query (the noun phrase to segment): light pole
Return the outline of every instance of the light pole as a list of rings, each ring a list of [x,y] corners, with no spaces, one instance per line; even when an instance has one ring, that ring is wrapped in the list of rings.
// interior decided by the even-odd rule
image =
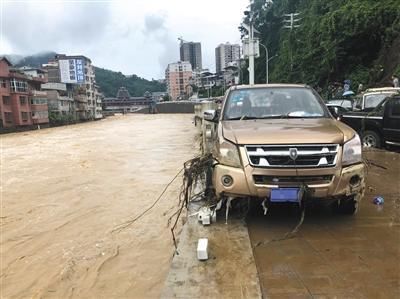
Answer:
[[[269,53],[267,48],[264,44],[260,43],[258,44],[261,45],[264,49],[266,53],[266,84],[269,84]]]

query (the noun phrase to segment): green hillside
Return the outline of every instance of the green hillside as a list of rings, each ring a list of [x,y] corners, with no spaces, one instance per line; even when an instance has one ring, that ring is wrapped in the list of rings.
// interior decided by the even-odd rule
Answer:
[[[366,86],[390,85],[390,78],[393,73],[400,74],[400,1],[396,0],[328,0],[274,0],[268,9],[263,8],[264,0],[255,0],[251,9],[257,13],[255,24],[260,33],[261,42],[268,47],[270,57],[277,55],[270,63],[270,82],[288,82],[307,83],[313,86],[324,88],[334,82],[341,82],[345,79],[352,80],[353,89],[360,83]],[[265,82],[265,53],[261,47],[261,57],[256,60],[256,83]],[[292,30],[283,28],[284,22],[284,14],[299,13],[299,27]]]
[[[139,77],[135,75],[127,76],[120,72],[116,72],[101,68],[95,67],[96,82],[100,85],[102,91],[106,97],[112,97],[116,95],[119,87],[123,86],[127,88],[131,96],[142,96],[147,91],[153,92],[166,90],[165,84],[162,84],[157,81],[150,81]]]

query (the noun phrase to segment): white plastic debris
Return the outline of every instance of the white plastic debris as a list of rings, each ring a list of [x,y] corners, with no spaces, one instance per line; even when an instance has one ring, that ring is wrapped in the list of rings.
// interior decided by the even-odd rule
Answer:
[[[197,253],[198,260],[207,260],[208,258],[208,239],[206,238],[202,238],[198,240]]]
[[[211,223],[211,219],[210,215],[204,215],[202,218],[202,224],[205,225],[210,225]]]
[[[203,225],[210,225],[212,221],[213,222],[216,222],[216,214],[215,210],[212,210],[208,207],[202,207],[199,211],[197,215],[198,219],[198,221],[202,222]]]

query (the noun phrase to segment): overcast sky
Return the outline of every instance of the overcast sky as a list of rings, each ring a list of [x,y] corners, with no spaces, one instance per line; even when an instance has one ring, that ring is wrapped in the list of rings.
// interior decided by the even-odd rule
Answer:
[[[179,60],[179,43],[177,39],[180,35],[187,41],[197,41],[202,42],[203,67],[215,70],[215,47],[223,42],[240,43],[240,35],[238,28],[249,0],[152,0],[82,1],[32,0],[28,1],[10,0],[0,0],[1,23],[0,54],[15,54],[28,55],[43,51],[52,51],[68,54],[82,54],[89,57],[95,65],[128,74],[134,74],[149,79],[164,78],[164,71],[168,63]]]

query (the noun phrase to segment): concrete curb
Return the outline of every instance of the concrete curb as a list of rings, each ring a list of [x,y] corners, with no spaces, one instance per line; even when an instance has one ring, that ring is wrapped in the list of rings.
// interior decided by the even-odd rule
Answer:
[[[228,226],[222,220],[205,227],[198,222],[196,217],[190,217],[184,226],[181,234],[178,249],[179,255],[175,255],[172,262],[170,270],[165,283],[161,298],[262,298],[261,288],[246,225],[241,220],[229,220]],[[209,242],[209,259],[206,261],[198,261],[196,254],[197,242],[199,238],[208,238]]]

